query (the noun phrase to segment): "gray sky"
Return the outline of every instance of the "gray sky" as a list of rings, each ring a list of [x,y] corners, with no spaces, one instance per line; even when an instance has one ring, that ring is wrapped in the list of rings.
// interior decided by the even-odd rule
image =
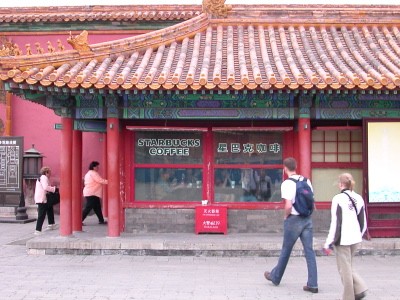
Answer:
[[[21,7],[44,6],[80,6],[84,3],[85,6],[90,5],[128,5],[159,4],[201,4],[203,0],[83,0],[20,0],[16,1],[10,0],[0,1],[0,7]],[[226,0],[225,4],[328,4],[342,4],[365,5],[400,5],[400,0],[388,0],[384,1],[380,0],[336,0],[331,3],[325,0]]]

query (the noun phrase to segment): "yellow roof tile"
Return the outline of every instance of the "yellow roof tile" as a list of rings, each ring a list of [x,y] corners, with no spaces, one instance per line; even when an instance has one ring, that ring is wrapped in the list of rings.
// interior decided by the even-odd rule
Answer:
[[[245,10],[243,6],[234,6],[225,19],[203,13],[179,24],[153,32],[120,40],[90,45],[90,52],[73,50],[21,56],[5,56],[0,58],[0,80],[22,83],[60,86],[119,90],[146,89],[188,89],[194,90],[231,89],[236,90],[251,89],[352,89],[356,88],[393,89],[400,87],[400,7],[320,7],[264,6]],[[328,12],[334,13],[333,18]]]

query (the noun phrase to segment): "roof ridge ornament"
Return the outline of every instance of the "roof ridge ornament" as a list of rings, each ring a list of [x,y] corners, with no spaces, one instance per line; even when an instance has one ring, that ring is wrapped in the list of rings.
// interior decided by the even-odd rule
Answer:
[[[203,0],[202,5],[202,10],[203,12],[215,17],[222,17],[226,18],[228,13],[228,12],[232,10],[232,5],[226,5],[225,2],[227,0]]]
[[[92,50],[89,45],[88,42],[88,32],[85,30],[78,35],[74,37],[73,38],[72,34],[70,30],[70,35],[67,41],[72,47],[72,48],[76,50],[80,53],[87,52],[92,52]]]
[[[3,45],[1,49],[0,50],[0,57],[6,56],[10,56],[10,54],[11,50]]]
[[[11,56],[18,56],[22,54],[22,53],[17,44],[16,44],[10,39],[4,36],[3,36],[1,37],[0,38],[0,57]]]

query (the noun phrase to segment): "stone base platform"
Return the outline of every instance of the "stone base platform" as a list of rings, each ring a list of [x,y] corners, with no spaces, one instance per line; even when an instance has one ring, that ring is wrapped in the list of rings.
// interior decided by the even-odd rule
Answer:
[[[166,256],[259,256],[279,256],[282,242],[282,233],[245,234],[247,233],[209,234],[179,233],[142,233],[138,234],[124,233],[119,237],[107,237],[107,226],[94,223],[83,227],[83,232],[75,232],[69,237],[60,236],[58,230],[44,231],[42,235],[33,237],[25,242],[29,254],[44,255],[68,254],[75,255],[128,255],[143,256],[147,255]],[[363,241],[357,255],[400,255],[400,238],[375,238],[369,241]],[[323,232],[316,232],[314,236],[314,245],[317,255],[323,255],[322,249],[327,233]],[[302,243],[298,241],[295,245],[292,256],[303,256]]]

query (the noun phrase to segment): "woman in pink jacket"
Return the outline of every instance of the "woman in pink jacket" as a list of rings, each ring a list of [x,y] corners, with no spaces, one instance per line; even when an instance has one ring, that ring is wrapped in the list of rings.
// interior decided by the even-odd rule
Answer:
[[[108,181],[100,176],[98,172],[99,166],[99,162],[94,161],[89,164],[89,170],[84,177],[84,184],[83,195],[86,200],[86,204],[84,209],[82,213],[82,223],[92,209],[93,209],[99,220],[99,224],[107,224],[107,221],[105,221],[102,213],[101,204],[100,198],[102,197],[102,185],[108,184]]]
[[[34,197],[35,202],[38,206],[38,216],[36,226],[35,234],[37,235],[41,234],[42,227],[47,213],[48,221],[48,229],[55,229],[55,225],[53,205],[47,205],[47,199],[46,195],[49,191],[54,193],[56,191],[56,187],[50,185],[49,179],[51,175],[51,169],[48,167],[42,167],[40,171],[41,176],[36,182]]]

